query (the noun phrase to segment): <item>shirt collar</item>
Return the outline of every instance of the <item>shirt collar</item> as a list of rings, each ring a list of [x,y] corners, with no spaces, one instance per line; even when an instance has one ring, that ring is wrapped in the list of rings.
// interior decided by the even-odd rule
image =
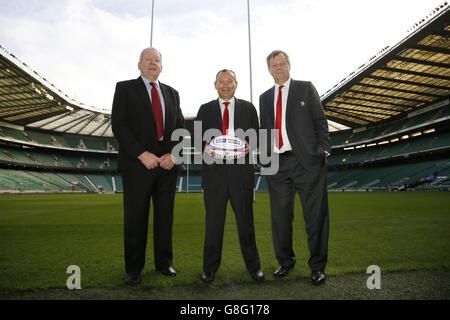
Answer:
[[[231,98],[228,102],[230,102],[230,105],[227,107],[232,107],[230,106],[234,105],[235,101],[235,97]],[[226,101],[224,100],[223,99],[219,97],[219,100],[218,98],[220,106],[225,106],[222,104]]]
[[[289,88],[291,81],[291,77],[289,77],[289,79],[283,84],[284,88],[289,89]],[[280,85],[276,84],[275,85],[275,88],[277,91]]]
[[[144,82],[146,86],[150,86],[151,87],[150,83],[150,79],[149,81],[146,77],[145,78],[142,74],[141,77]],[[155,83],[158,89],[159,88],[160,88],[159,80],[156,80]]]

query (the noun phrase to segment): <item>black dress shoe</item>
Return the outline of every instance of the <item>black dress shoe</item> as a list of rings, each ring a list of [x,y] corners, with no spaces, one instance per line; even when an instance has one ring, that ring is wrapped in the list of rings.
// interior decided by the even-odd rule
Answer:
[[[289,265],[291,266],[279,266],[275,271],[273,275],[276,278],[281,278],[287,276],[289,274],[290,270],[294,268],[294,265]]]
[[[203,272],[202,277],[201,275],[201,280],[206,283],[209,283],[213,281],[214,279],[215,273],[209,273]]]
[[[259,270],[255,272],[250,272],[252,279],[256,281],[261,281],[265,280],[265,277],[263,272],[261,271],[263,270]]]
[[[320,285],[324,283],[326,279],[326,275],[321,271],[315,271],[317,272],[313,272],[311,278],[312,282],[316,285]]]
[[[140,274],[127,274],[126,280],[126,284],[132,286],[136,286],[142,283],[142,278]]]
[[[158,269],[162,274],[167,276],[174,277],[177,275],[177,271],[171,266],[167,267],[169,268],[163,269]]]

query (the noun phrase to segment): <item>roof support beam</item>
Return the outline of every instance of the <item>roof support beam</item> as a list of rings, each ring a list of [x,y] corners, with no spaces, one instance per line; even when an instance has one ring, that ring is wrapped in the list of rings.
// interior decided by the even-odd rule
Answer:
[[[425,96],[435,98],[441,98],[444,96],[428,93],[420,92],[409,90],[395,88],[384,86],[370,84],[362,83],[357,83],[356,85],[367,87],[375,88],[379,89],[390,90],[394,91],[399,92],[417,95]],[[426,100],[425,100],[422,102],[430,102]]]
[[[413,63],[430,66],[444,68],[450,68],[450,64],[442,63],[431,61],[416,59],[398,56],[393,59],[393,61],[398,60],[400,61]]]
[[[426,103],[427,101],[420,100],[416,99],[401,97],[399,97],[388,95],[378,93],[374,93],[356,90],[349,89],[347,92],[352,93],[362,94],[364,95],[381,97],[385,98],[396,99],[418,103]],[[346,92],[342,93],[345,94]]]
[[[1,93],[2,96],[6,96],[22,94],[32,94],[40,96],[39,94],[34,91],[30,90],[25,90],[27,91],[14,91],[5,93]],[[16,90],[16,86],[15,85],[12,89]]]
[[[360,116],[355,115],[352,113],[345,113],[344,112],[335,110],[334,107],[328,107],[327,110],[349,117],[357,119],[361,121],[368,122],[374,122],[374,121],[362,118],[358,117]]]
[[[96,127],[90,132],[89,131],[88,135],[92,135],[95,132],[100,128],[105,125],[105,123],[110,119],[104,119],[100,125]]]
[[[54,107],[58,106],[56,102],[48,102],[46,101],[44,102],[40,101],[43,103],[32,103],[17,105],[2,105],[2,108],[19,108],[31,106],[41,106],[43,107],[42,110],[45,111],[46,107]]]
[[[361,110],[345,108],[346,107],[341,106],[341,104],[344,105],[348,105],[373,109],[372,107],[368,106],[361,105],[352,103],[342,103],[335,106],[330,106],[330,108],[335,108],[352,111],[357,112],[361,112],[374,114],[386,116],[388,117],[393,115],[389,114],[388,114],[380,112],[365,110]],[[399,113],[402,111],[396,110],[387,110],[393,112]]]
[[[54,119],[52,119],[44,123],[37,127],[40,128],[41,128],[49,124],[50,123],[55,122],[65,117],[69,116],[73,113],[77,112],[78,110],[75,111],[67,112],[64,113],[60,116]]]
[[[111,125],[111,121],[109,121],[109,122],[105,129],[101,134],[101,136],[105,136],[104,135]],[[106,119],[105,121],[107,121]]]
[[[414,45],[409,46],[409,48],[421,50],[430,52],[439,53],[450,55],[450,50],[442,47],[436,47],[416,44]]]
[[[414,75],[417,76],[421,76],[430,78],[437,79],[450,81],[450,77],[446,76],[439,75],[427,73],[411,71],[409,70],[399,69],[397,68],[383,67],[382,70],[385,70],[389,72],[396,72],[404,74]]]
[[[345,96],[341,95],[340,97],[347,99],[351,99],[363,101],[368,102],[377,103],[390,106],[395,106],[404,109],[412,107],[411,105],[407,105],[395,103],[386,102],[369,99],[362,98],[349,96]],[[382,110],[387,110],[392,111],[392,109],[380,107],[378,106],[369,106],[372,108],[376,108]],[[338,103],[338,101],[335,102]]]
[[[95,114],[92,114],[90,120],[89,118],[87,122],[86,120],[86,122],[77,132],[78,134],[88,125],[99,115],[97,113],[93,113]]]
[[[73,121],[68,121],[58,126],[51,129],[51,130],[55,130],[68,124],[75,123],[75,124],[63,131],[66,132],[74,127],[86,119],[91,116],[91,114],[87,114],[87,115],[81,117],[77,119],[73,119]]]
[[[25,85],[13,84],[10,84],[6,85],[0,85],[0,89],[4,89],[18,87],[26,87]]]
[[[387,81],[404,84],[412,85],[429,88],[443,90],[450,90],[450,87],[446,87],[429,84],[405,80],[402,80],[384,77],[370,75],[366,77],[369,78],[382,81]]]
[[[1,116],[3,118],[7,118],[13,116],[17,116],[23,114],[24,114],[35,111],[40,111],[42,115],[43,115],[50,112],[46,110],[49,110],[46,108],[42,108],[42,106],[47,106],[47,104],[40,104],[36,105],[31,105],[31,107],[25,108],[24,107],[16,109],[17,110],[10,110],[12,111],[11,113],[7,113]],[[50,107],[54,107],[56,106],[52,106]],[[50,111],[53,112],[55,111]]]
[[[6,75],[8,76],[0,76],[0,80],[3,79],[15,79],[24,78],[21,76],[10,76]]]
[[[30,100],[43,99],[44,99],[43,97],[39,96],[35,97],[20,98],[16,99],[2,100],[0,100],[0,106],[3,103],[22,101]]]
[[[341,124],[348,126],[350,128],[354,128],[363,125],[363,124],[356,122],[354,122],[340,118],[330,115],[326,115],[327,119],[335,122]],[[364,121],[364,124],[368,123],[366,122],[368,121]],[[331,111],[334,112],[336,111]]]

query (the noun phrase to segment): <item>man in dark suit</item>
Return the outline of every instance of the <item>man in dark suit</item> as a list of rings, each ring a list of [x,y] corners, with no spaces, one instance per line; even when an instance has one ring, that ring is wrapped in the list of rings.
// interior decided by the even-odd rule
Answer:
[[[276,129],[274,146],[272,151],[278,154],[279,159],[279,169],[276,174],[267,176],[269,188],[273,238],[276,256],[280,265],[274,273],[277,278],[286,276],[294,266],[296,261],[292,245],[292,223],[294,216],[294,206],[295,192],[299,193],[302,205],[310,252],[309,266],[312,271],[311,278],[314,284],[321,284],[326,280],[325,269],[327,261],[329,226],[329,214],[327,192],[327,171],[326,167],[327,157],[331,151],[331,147],[327,121],[317,91],[311,82],[293,80],[290,76],[290,62],[287,54],[278,50],[272,52],[267,58],[268,69],[275,81],[275,86],[263,93],[260,97],[260,119],[262,129]]]
[[[216,272],[220,264],[222,251],[224,227],[227,204],[229,199],[235,214],[242,254],[247,268],[252,278],[257,281],[264,280],[264,275],[260,268],[260,262],[255,239],[253,208],[254,169],[252,164],[250,164],[248,150],[257,146],[249,146],[247,141],[245,165],[232,160],[233,163],[219,163],[207,164],[203,161],[202,174],[202,184],[204,191],[204,201],[206,212],[206,226],[204,248],[204,259],[202,281],[207,282],[213,281]],[[222,134],[232,135],[235,130],[241,129],[245,132],[249,129],[258,130],[257,114],[254,106],[249,102],[234,97],[237,83],[234,71],[225,69],[218,72],[214,85],[220,97],[201,106],[196,119],[202,121],[202,137],[207,129],[215,129]]]
[[[178,92],[174,89],[158,81],[159,75],[162,69],[162,57],[158,50],[151,48],[147,48],[142,51],[138,65],[141,75],[136,79],[117,83],[114,96],[112,111],[112,130],[119,143],[119,157],[118,168],[121,172],[123,181],[125,269],[127,274],[126,283],[130,285],[137,285],[141,283],[141,272],[144,267],[147,238],[150,202],[152,198],[154,211],[154,226],[153,230],[155,266],[163,275],[176,276],[176,272],[172,266],[172,232],[174,201],[178,167],[174,165],[174,160],[170,152],[177,142],[171,140],[171,134],[175,129],[184,127],[184,119],[181,111]]]

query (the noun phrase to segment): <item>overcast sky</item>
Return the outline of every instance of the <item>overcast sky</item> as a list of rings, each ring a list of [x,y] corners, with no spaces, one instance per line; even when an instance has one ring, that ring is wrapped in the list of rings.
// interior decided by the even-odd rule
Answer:
[[[155,0],[155,12],[153,44],[163,54],[163,67],[159,80],[179,90],[183,113],[187,116],[196,114],[200,105],[218,97],[213,85],[217,70],[228,68],[236,71],[238,83],[236,97],[252,101],[258,110],[259,95],[273,85],[273,80],[268,72],[265,59],[273,49],[285,50],[291,57],[291,74],[294,79],[312,81],[321,95],[385,47],[393,45],[408,35],[407,30],[444,1],[440,0],[271,0],[250,0],[253,80],[253,98],[250,93],[247,11],[247,0],[218,1],[214,0]],[[76,101],[110,111],[116,82],[139,77],[137,65],[139,52],[150,44],[151,0],[0,0],[0,44]]]

